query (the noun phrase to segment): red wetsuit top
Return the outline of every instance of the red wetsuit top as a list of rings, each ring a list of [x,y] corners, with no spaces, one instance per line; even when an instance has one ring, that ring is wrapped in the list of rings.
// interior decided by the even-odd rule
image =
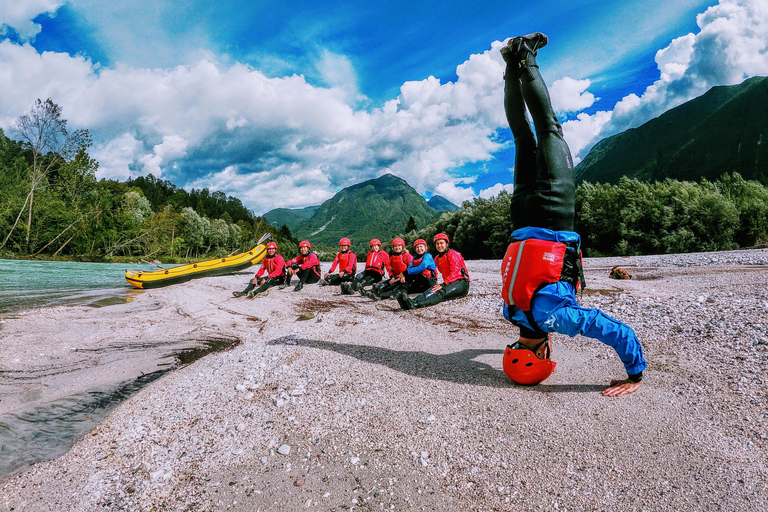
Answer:
[[[320,273],[320,262],[317,256],[314,252],[311,252],[305,256],[301,254],[290,260],[286,264],[286,266],[291,266],[294,264],[299,265],[302,270],[313,268],[313,270],[319,277]]]
[[[469,280],[469,274],[463,258],[460,253],[452,249],[448,249],[445,253],[438,253],[435,259],[437,268],[442,276],[445,284],[449,284],[460,279],[465,279]]]
[[[357,263],[357,259],[355,253],[349,250],[337,253],[329,271],[331,274],[335,270],[338,264],[339,272],[343,272],[348,275],[353,275],[356,273]]]
[[[267,272],[267,278],[272,278],[280,276],[284,273],[285,265],[284,259],[281,255],[276,253],[274,256],[267,255],[262,262],[262,266],[258,271],[256,275],[258,278],[262,277],[265,272]]]
[[[413,257],[411,254],[403,252],[404,253],[390,255],[389,262],[387,269],[390,277],[399,277],[405,272],[409,265],[413,261]]]
[[[369,251],[367,255],[365,270],[375,271],[379,273],[383,276],[386,270],[389,266],[389,257],[388,253],[382,250],[377,251],[379,252]]]

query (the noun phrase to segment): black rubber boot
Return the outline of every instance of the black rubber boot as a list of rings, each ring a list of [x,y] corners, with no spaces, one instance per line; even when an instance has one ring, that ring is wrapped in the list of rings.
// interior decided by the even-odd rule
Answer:
[[[302,290],[303,286],[303,283],[300,281],[295,287],[293,291],[296,292]]]
[[[523,78],[527,80],[533,80],[533,76],[531,75],[530,68],[538,68],[535,58],[538,53],[538,49],[542,48],[548,44],[548,37],[539,31],[528,35],[515,37],[509,40],[506,46],[501,49],[501,53],[503,58],[508,65],[507,73],[512,73],[518,78]]]
[[[352,288],[350,283],[345,283],[340,284],[341,293],[347,295],[351,295],[353,292]]]
[[[412,300],[408,297],[406,293],[401,292],[396,295],[396,299],[400,306],[403,310],[407,310],[414,309],[415,306]]]
[[[233,292],[233,296],[237,297],[241,297],[246,295],[250,292],[256,287],[253,283],[249,283],[245,290],[241,292]]]

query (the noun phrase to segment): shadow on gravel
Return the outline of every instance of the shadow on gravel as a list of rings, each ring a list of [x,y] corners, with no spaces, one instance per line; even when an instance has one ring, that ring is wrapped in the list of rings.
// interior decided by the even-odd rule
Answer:
[[[434,354],[418,351],[399,351],[374,346],[356,345],[304,339],[291,336],[286,336],[269,341],[269,345],[293,345],[332,351],[367,362],[387,366],[402,373],[422,378],[498,388],[507,388],[515,386],[502,371],[472,359],[488,354],[503,355],[504,350],[498,349],[489,350],[485,349],[466,350],[444,355]]]

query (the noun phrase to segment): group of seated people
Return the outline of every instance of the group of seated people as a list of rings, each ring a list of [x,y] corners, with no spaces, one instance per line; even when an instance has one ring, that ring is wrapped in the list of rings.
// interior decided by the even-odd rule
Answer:
[[[364,271],[357,273],[357,256],[350,250],[351,244],[350,238],[342,238],[339,242],[339,251],[334,259],[328,272],[322,277],[320,261],[308,241],[300,241],[299,254],[287,262],[277,253],[278,247],[275,242],[269,242],[266,248],[267,254],[255,276],[244,290],[233,292],[234,296],[252,298],[274,286],[284,289],[289,286],[294,275],[298,280],[293,291],[300,291],[305,284],[319,283],[323,286],[340,286],[341,294],[350,295],[356,292],[373,300],[395,298],[402,309],[412,309],[435,305],[445,300],[467,296],[469,289],[469,274],[463,258],[459,252],[449,248],[449,237],[444,233],[439,233],[433,239],[437,253],[435,257],[429,254],[426,240],[418,239],[413,244],[413,255],[407,250],[405,240],[396,237],[392,242],[392,254],[383,250],[381,240],[375,239],[370,240]],[[443,281],[438,284],[438,273]]]

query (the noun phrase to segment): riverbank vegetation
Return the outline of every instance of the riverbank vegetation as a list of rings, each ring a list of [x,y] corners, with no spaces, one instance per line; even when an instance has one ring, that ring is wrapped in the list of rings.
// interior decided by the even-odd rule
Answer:
[[[720,251],[768,245],[768,189],[761,182],[744,180],[739,174],[726,175],[715,181],[690,182],[667,179],[662,182],[649,183],[623,177],[617,185],[583,183],[576,188],[575,231],[581,234],[585,254],[591,257]],[[464,202],[460,210],[444,214],[427,227],[404,234],[408,242],[419,238],[430,240],[437,232],[445,232],[451,237],[452,245],[468,259],[498,259],[503,257],[512,232],[510,212],[511,195],[503,191],[499,196],[488,199],[477,198]]]
[[[89,156],[90,136],[85,129],[69,133],[59,107],[50,100],[36,102],[29,114],[19,117],[9,139],[0,129],[0,257],[66,259],[93,261],[122,261],[143,258],[173,263],[216,257],[250,249],[265,232],[272,233],[285,257],[296,255],[298,241],[285,226],[278,230],[248,210],[239,199],[206,189],[187,190],[151,175],[134,178],[124,182],[95,178],[99,163]],[[723,175],[716,181],[685,182],[671,179],[650,183],[624,177],[617,185],[583,183],[577,187],[575,230],[581,234],[586,256],[630,255],[714,251],[768,245],[768,190],[761,182],[744,180],[739,174]],[[503,257],[512,229],[510,214],[511,195],[504,192],[494,198],[465,201],[460,210],[445,213],[421,229],[412,229],[415,223],[410,221],[403,234],[409,247],[417,237],[430,241],[437,232],[447,232],[454,247],[468,259],[497,259]],[[333,259],[335,247],[317,247],[320,258]],[[366,247],[361,246],[359,257],[364,259]]]
[[[38,101],[27,115],[20,117],[11,133],[15,140],[8,137],[0,129],[0,256],[15,258],[45,258],[93,261],[113,261],[134,260],[139,257],[178,262],[221,256],[250,249],[265,232],[270,232],[289,253],[295,251],[295,243],[248,210],[239,199],[206,189],[185,190],[151,175],[123,182],[95,178],[99,163],[89,156],[90,137],[87,131],[68,132],[59,107],[50,100]]]

